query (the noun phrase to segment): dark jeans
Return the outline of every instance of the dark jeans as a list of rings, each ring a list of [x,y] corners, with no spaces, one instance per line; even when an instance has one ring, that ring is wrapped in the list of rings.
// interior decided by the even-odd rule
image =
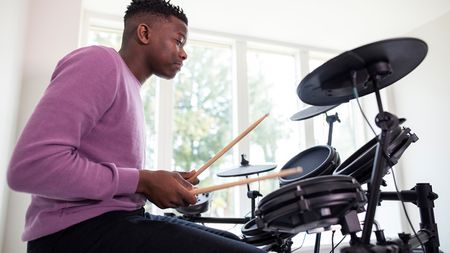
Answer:
[[[247,252],[261,253],[265,251],[240,241],[237,236],[229,232],[210,228],[174,217],[158,216],[144,213],[143,209],[132,212],[118,211],[106,213],[50,235],[28,242],[28,253],[100,253],[104,252],[113,253],[117,252],[124,253],[142,253],[146,252],[153,253],[187,253],[191,252],[200,253],[224,252],[228,253]]]

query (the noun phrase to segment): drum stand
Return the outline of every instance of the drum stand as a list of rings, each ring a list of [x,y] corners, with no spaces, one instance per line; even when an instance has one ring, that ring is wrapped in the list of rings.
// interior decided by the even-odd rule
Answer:
[[[380,201],[400,201],[414,203],[419,209],[420,217],[421,221],[420,226],[420,230],[412,236],[406,233],[398,233],[398,239],[391,241],[386,241],[383,231],[377,228],[374,232],[376,236],[377,245],[373,246],[369,244],[364,244],[352,233],[352,246],[345,248],[340,252],[345,253],[350,253],[357,252],[361,253],[374,252],[378,252],[382,253],[389,252],[410,252],[414,249],[423,245],[426,253],[439,253],[439,240],[437,224],[435,223],[434,212],[434,200],[438,198],[438,195],[432,191],[431,185],[427,183],[418,183],[415,187],[410,190],[406,190],[399,192],[380,192]]]
[[[327,115],[326,113],[326,122],[328,123],[329,127],[327,143],[328,146],[331,146],[332,142],[333,125],[336,121],[340,123],[341,122],[339,118],[337,111],[334,115]],[[314,247],[314,253],[319,253],[320,251],[321,235],[320,231],[319,233],[316,233],[316,237]]]
[[[255,218],[256,202],[256,200],[257,198],[262,196],[262,195],[259,191],[253,190],[250,189],[250,184],[247,184],[247,196],[251,201],[251,219]],[[243,166],[247,166],[249,165],[249,161],[245,159],[245,155],[243,154],[241,154],[241,165]],[[245,177],[248,178],[248,175]]]
[[[262,249],[268,252],[287,253],[291,253],[292,251],[292,249],[291,248],[293,243],[290,237],[284,241],[282,239],[278,239],[277,242],[277,243],[264,247]]]
[[[341,122],[339,118],[337,111],[334,115],[326,115],[326,121],[329,125],[328,137],[327,144],[327,145],[331,146],[332,140],[333,125],[336,121],[340,123]]]
[[[373,64],[368,68],[370,79],[373,83],[373,87],[377,102],[379,112],[375,119],[376,125],[381,129],[381,133],[379,137],[379,142],[376,150],[371,178],[368,187],[368,204],[361,238],[356,237],[355,233],[352,233],[351,247],[345,248],[340,252],[392,252],[392,243],[387,247],[382,245],[372,246],[370,240],[376,209],[381,200],[395,199],[407,201],[415,203],[420,209],[421,217],[422,221],[421,226],[422,230],[417,233],[417,236],[411,237],[405,234],[401,234],[400,242],[396,242],[402,250],[401,252],[410,252],[417,242],[423,242],[428,239],[425,245],[426,253],[435,253],[439,252],[439,242],[437,230],[437,226],[434,220],[433,202],[437,195],[432,192],[430,184],[418,184],[413,190],[399,193],[399,197],[395,197],[396,193],[381,193],[380,188],[382,181],[384,175],[389,166],[388,161],[389,158],[385,155],[385,151],[392,139],[392,130],[398,128],[400,124],[398,118],[394,115],[383,110],[381,98],[378,85],[378,81],[392,73],[391,64],[381,61]],[[357,82],[356,71],[352,71],[351,74],[353,87],[356,93]]]
[[[415,204],[419,209],[420,216],[421,220],[419,232],[412,237],[408,234],[402,233],[399,236],[401,241],[396,243],[408,244],[409,249],[417,248],[422,243],[424,243],[425,251],[428,253],[439,253],[439,239],[437,225],[435,222],[433,207],[434,209],[434,200],[438,198],[438,195],[432,191],[432,186],[427,183],[420,183],[410,190],[402,191],[398,193],[396,192],[381,192],[380,196],[380,200],[391,200],[409,202]],[[377,240],[383,244],[387,243],[381,239],[380,241],[377,236]]]
[[[180,218],[193,222],[202,223],[206,223],[241,224],[245,224],[255,217],[256,199],[263,195],[258,191],[250,189],[250,184],[247,184],[247,196],[251,201],[251,218],[247,217],[241,218],[228,218],[206,217],[201,217],[201,214],[193,215],[184,215]],[[246,166],[249,166],[249,161],[246,159],[244,154],[241,154],[241,163],[240,161],[241,167],[239,168],[246,168]],[[247,179],[249,175],[245,175]],[[261,172],[265,171],[262,170]]]

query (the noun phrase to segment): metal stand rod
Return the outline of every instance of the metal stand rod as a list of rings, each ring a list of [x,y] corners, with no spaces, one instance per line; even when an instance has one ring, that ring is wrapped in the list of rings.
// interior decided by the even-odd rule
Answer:
[[[425,245],[425,249],[427,253],[438,253],[440,244],[439,239],[437,225],[435,222],[434,212],[433,210],[434,206],[434,202],[432,188],[430,184],[417,184],[415,188],[418,194],[418,198],[417,205],[419,209],[421,219],[421,223],[420,225],[421,229],[425,229],[432,232],[433,236]]]
[[[333,126],[334,122],[338,121],[339,123],[340,121],[338,114],[337,112],[335,115],[329,115],[331,116],[326,115],[326,120],[329,125],[328,137],[327,144],[329,146],[331,146],[332,142]],[[314,253],[318,253],[320,252],[321,234],[322,233],[317,233],[316,236],[315,244],[314,249]]]
[[[314,253],[319,253],[320,251],[321,234],[322,233],[317,233],[316,236],[315,244],[314,249]]]
[[[233,224],[245,224],[250,221],[250,218],[222,218],[210,217],[190,216],[182,216],[181,218],[192,222],[205,223]]]
[[[420,245],[420,242],[424,243],[426,253],[438,253],[440,244],[437,225],[435,221],[434,212],[434,200],[438,198],[438,195],[432,191],[432,186],[427,183],[418,183],[415,187],[410,190],[402,191],[398,192],[381,192],[380,196],[380,200],[394,200],[399,201],[410,202],[416,205],[419,209],[420,217],[421,221],[420,225],[420,229],[427,232],[428,237],[422,240],[423,234],[421,237],[418,232],[419,238],[413,237],[408,241],[414,240],[416,247]]]
[[[259,191],[250,191],[250,189],[247,193],[247,197],[251,199],[251,217],[252,219],[256,217],[255,216],[256,204],[255,205],[256,199],[257,197],[262,196]]]
[[[387,160],[384,155],[385,152],[391,140],[391,130],[399,127],[399,119],[394,115],[384,111],[378,85],[380,80],[384,77],[392,73],[391,67],[388,63],[380,61],[369,66],[368,69],[370,77],[376,97],[378,108],[378,113],[375,119],[377,126],[382,130],[379,138],[379,142],[376,150],[370,183],[368,185],[368,194],[369,192],[367,210],[364,222],[364,226],[361,239],[363,244],[370,244],[370,238],[376,210],[379,200],[380,186],[382,182],[383,173],[386,168]],[[352,79],[354,87],[356,87],[356,72],[352,71]]]
[[[383,155],[391,139],[391,129],[399,126],[398,119],[393,115],[386,112],[380,111],[376,117],[376,125],[382,129],[379,139],[379,142],[376,151],[373,167],[370,183],[367,188],[369,192],[367,210],[364,222],[364,226],[361,239],[363,244],[369,244],[376,210],[379,200],[380,186],[382,182],[383,171],[386,167],[387,162]],[[377,86],[377,78],[373,80],[377,97],[377,102],[381,105],[381,100]],[[382,105],[378,108],[382,110]]]
[[[329,146],[331,146],[332,142],[333,125],[335,121],[340,122],[340,120],[337,112],[335,115],[329,115],[331,116],[326,115],[326,120],[329,125],[328,137],[327,144]]]

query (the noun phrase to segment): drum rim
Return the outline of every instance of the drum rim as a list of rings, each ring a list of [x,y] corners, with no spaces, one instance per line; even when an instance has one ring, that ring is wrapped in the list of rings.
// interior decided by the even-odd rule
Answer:
[[[204,193],[197,195],[198,200],[199,199],[197,203],[188,206],[184,206],[178,207],[175,210],[184,215],[190,216],[195,215],[197,215],[205,212],[209,210],[209,203],[212,197],[212,193]]]
[[[362,211],[367,200],[359,182],[352,177],[347,175],[326,175],[302,180],[283,187],[269,194],[260,201],[256,215],[257,219],[257,225],[267,231],[274,231],[287,233],[300,232],[325,224],[330,225],[338,224],[343,215],[352,210]],[[284,219],[289,220],[296,216],[297,223],[292,221],[292,226],[280,224],[275,224],[278,220],[280,223]],[[332,216],[322,216],[318,215],[321,208],[330,208]],[[283,200],[280,197],[285,196]]]
[[[242,234],[248,236],[252,236],[261,235],[264,231],[260,228],[258,227],[256,222],[256,218],[253,218],[242,226],[241,229]],[[254,226],[257,228],[252,228]]]
[[[261,228],[258,227],[256,221],[256,217],[246,223],[242,226],[241,231],[244,236],[243,241],[250,244],[257,246],[268,245],[277,241],[277,236],[281,239],[286,239],[294,235],[287,233],[280,233],[277,235],[270,231],[266,231]],[[248,226],[256,226],[256,229],[251,230],[250,228],[246,229],[244,228]]]
[[[332,174],[335,175],[346,175],[353,176],[361,184],[367,183],[371,176],[371,173],[364,173],[368,170],[371,170],[375,156],[376,150],[378,143],[379,135],[377,135],[351,155],[334,170]],[[386,152],[391,151],[395,152],[398,147],[403,143],[404,139],[408,139],[407,133],[409,131],[401,127],[392,130],[393,137],[386,150]],[[359,166],[355,167],[357,163]]]
[[[244,236],[242,240],[246,243],[256,246],[263,246],[270,245],[276,243],[277,243],[278,239],[276,235],[272,234],[275,232],[263,231],[266,233],[253,236]],[[279,233],[279,238],[283,240],[294,236],[293,234],[287,233],[281,232],[283,233]]]
[[[371,153],[375,152],[375,150],[378,144],[378,137],[375,137],[361,147],[355,152],[345,160],[334,170],[333,175],[347,175],[352,176],[360,170],[365,171],[368,165],[367,163],[373,160]],[[355,168],[352,166],[356,163],[360,162],[358,163],[364,162],[363,166]],[[365,183],[366,179],[354,176],[360,183]]]
[[[285,204],[288,202],[296,201],[295,199],[300,197],[305,198],[309,198],[309,195],[316,195],[322,192],[340,191],[347,190],[362,191],[360,184],[353,177],[346,175],[325,175],[321,176],[300,180],[284,186],[270,193],[261,199],[258,205],[257,215],[259,215],[267,209],[267,205],[271,205],[274,201],[282,202],[277,205]],[[325,189],[319,191],[315,190],[322,185],[327,183],[331,183],[332,185]],[[310,189],[314,186],[314,190]]]
[[[346,212],[349,210],[359,210],[360,207],[366,203],[362,198],[361,192],[356,189],[353,191],[345,192],[329,195],[318,196],[304,200],[306,203],[307,208],[305,210],[301,210],[305,213],[313,212],[318,209],[324,208],[328,208],[340,206],[348,206],[348,208],[342,211]],[[288,204],[284,205],[280,208],[275,210],[268,211],[259,215],[259,219],[263,221],[266,220],[269,224],[275,220],[282,217],[288,217],[299,214],[295,211],[298,209],[298,200]],[[325,204],[325,202],[329,206],[320,206]],[[281,209],[282,213],[280,215],[279,213]]]
[[[328,152],[326,159],[322,161],[320,165],[309,172],[304,174],[300,177],[292,179],[288,179],[285,177],[279,177],[280,184],[284,185],[300,180],[309,178],[315,176],[321,175],[324,168],[326,169],[325,173],[330,170],[329,166],[336,166],[338,164],[333,164],[336,159],[336,163],[340,160],[339,155],[335,148],[331,146],[327,145],[317,145],[304,150],[299,153],[289,160],[280,170],[291,168],[291,164],[298,161],[302,157],[312,152],[316,152],[316,150],[327,150]]]

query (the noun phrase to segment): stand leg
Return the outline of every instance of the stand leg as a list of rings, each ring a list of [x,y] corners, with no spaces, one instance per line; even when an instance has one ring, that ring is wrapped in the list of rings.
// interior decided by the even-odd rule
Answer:
[[[427,230],[431,232],[433,236],[425,243],[425,247],[426,253],[439,253],[439,245],[440,245],[438,233],[437,224],[435,223],[435,219],[433,210],[434,206],[434,200],[433,195],[432,188],[430,184],[422,184],[417,184],[415,188],[417,195],[417,201],[416,205],[419,207],[420,217],[421,219],[420,228]]]
[[[361,239],[363,243],[368,244],[370,243],[370,238],[375,215],[376,208],[379,202],[380,187],[384,173],[383,172],[386,167],[387,162],[384,157],[384,151],[387,147],[391,138],[390,129],[389,124],[381,124],[382,130],[376,152],[370,184],[368,189],[369,191],[367,210],[364,222],[364,225]],[[389,117],[396,117],[388,113],[381,113],[377,115],[378,122],[382,121],[386,121],[393,120]]]
[[[255,218],[256,200],[257,197],[262,196],[259,192],[260,191],[250,191],[250,189],[247,193],[247,197],[251,199],[251,217],[252,219]]]
[[[314,253],[319,253],[320,251],[321,234],[322,233],[317,233],[316,236],[315,244],[314,249]]]
[[[327,114],[326,119],[326,121],[329,125],[329,127],[327,143],[328,146],[331,146],[332,142],[333,125],[335,121],[340,122],[340,120],[338,114],[339,113],[335,113],[335,115],[328,116]]]
[[[434,193],[430,184],[426,183],[418,183],[413,189],[399,192],[381,192],[380,200],[391,200],[408,202],[413,203],[419,208],[420,217],[421,221],[420,226],[420,231],[418,232],[419,238],[412,238],[417,241],[417,243],[409,242],[416,246],[424,243],[426,253],[438,253],[440,244],[437,225],[435,221],[433,207],[434,209],[434,200],[438,198],[437,194]]]

